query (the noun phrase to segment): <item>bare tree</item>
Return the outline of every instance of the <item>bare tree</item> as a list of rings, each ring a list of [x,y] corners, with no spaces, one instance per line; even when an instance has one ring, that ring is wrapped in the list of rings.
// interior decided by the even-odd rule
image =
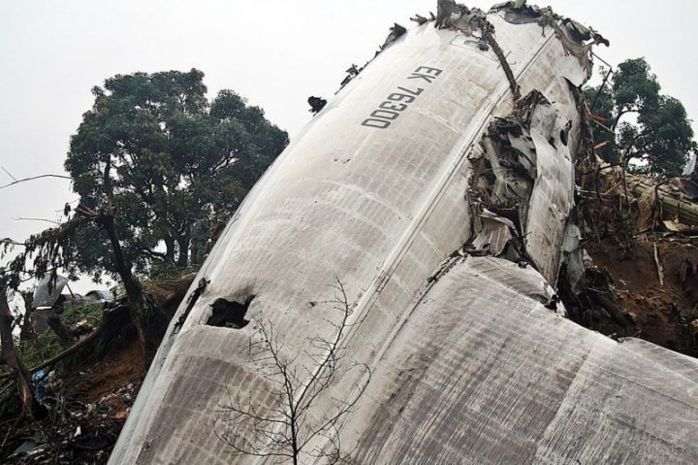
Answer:
[[[349,463],[348,454],[342,452],[339,436],[343,417],[351,411],[367,388],[371,375],[369,366],[346,359],[345,336],[355,323],[350,322],[351,310],[343,284],[337,279],[335,299],[320,304],[329,304],[338,316],[334,321],[326,320],[335,333],[329,338],[317,336],[307,338],[306,350],[288,351],[297,354],[289,358],[283,350],[283,342],[269,321],[259,321],[257,330],[250,343],[249,356],[254,368],[274,387],[267,398],[262,400],[252,392],[240,392],[227,381],[227,402],[222,403],[216,435],[237,454],[276,459],[298,465],[301,454],[308,454],[331,463]],[[349,390],[349,399],[332,398],[327,391],[334,382],[353,371],[358,381]],[[308,450],[314,439],[326,439],[328,447]],[[322,411],[318,401],[322,397]],[[306,367],[309,359],[312,367]]]

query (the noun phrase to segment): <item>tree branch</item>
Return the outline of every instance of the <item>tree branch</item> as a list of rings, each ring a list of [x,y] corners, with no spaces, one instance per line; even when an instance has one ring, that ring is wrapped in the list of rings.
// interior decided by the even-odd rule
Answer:
[[[227,382],[226,387],[230,401],[228,405],[221,405],[223,414],[228,414],[220,421],[225,427],[224,432],[215,434],[237,454],[261,457],[284,457],[292,459],[294,465],[300,464],[301,454],[313,454],[305,449],[318,437],[325,437],[329,442],[319,447],[320,451],[337,447],[339,430],[342,418],[352,410],[366,390],[371,378],[371,370],[367,365],[354,362],[345,370],[343,366],[345,348],[343,343],[347,329],[355,325],[349,322],[351,309],[345,289],[341,281],[337,279],[335,299],[325,302],[333,304],[333,309],[342,312],[338,322],[326,320],[333,334],[329,340],[319,336],[306,338],[311,351],[293,351],[290,360],[282,355],[282,345],[270,322],[260,321],[255,337],[249,341],[248,354],[252,362],[257,365],[257,375],[267,380],[274,401],[260,401],[254,393],[243,391],[244,400],[237,391],[234,398]],[[344,375],[357,368],[362,370],[346,401],[330,397],[331,407],[311,416],[311,410],[328,391],[339,374]],[[303,362],[313,367],[301,366],[299,371],[296,362],[300,354],[305,356]],[[339,459],[344,455],[337,450],[326,456]]]
[[[0,186],[0,190],[10,187],[14,185],[39,179],[46,178],[54,178],[72,180],[72,177],[64,175],[50,174],[45,174],[43,175],[35,176],[16,180],[8,184]]]
[[[3,238],[1,239],[0,240],[0,245],[6,245],[21,246],[25,246],[25,244],[14,240],[9,238]]]
[[[27,217],[15,217],[17,218],[12,218],[13,221],[35,221],[46,222],[51,223],[55,225],[60,225],[61,223],[57,221],[52,220],[43,218]]]
[[[13,181],[17,181],[17,178],[13,175],[3,166],[1,167],[0,167]]]

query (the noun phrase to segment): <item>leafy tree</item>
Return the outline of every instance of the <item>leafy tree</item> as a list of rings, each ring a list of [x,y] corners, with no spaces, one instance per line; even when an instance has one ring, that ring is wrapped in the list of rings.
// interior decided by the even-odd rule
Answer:
[[[196,261],[201,260],[206,243],[211,237],[211,225],[225,222],[261,174],[288,142],[287,134],[269,123],[260,108],[247,106],[244,100],[230,90],[221,91],[209,105],[201,71],[193,69],[187,73],[173,71],[153,74],[139,73],[107,79],[104,88],[93,88],[95,100],[72,139],[65,165],[72,177],[74,189],[80,196],[80,202],[74,212],[68,204],[65,208],[66,221],[21,243],[5,239],[0,242],[3,256],[8,247],[21,246],[25,249],[0,268],[0,292],[16,290],[23,279],[57,273],[58,268],[69,274],[92,273],[96,279],[103,272],[119,276],[126,292],[130,319],[135,328],[146,362],[154,352],[149,334],[160,326],[156,309],[145,294],[138,275],[152,269],[155,262],[187,267],[190,249],[197,249]]]
[[[244,100],[232,91],[223,89],[209,104],[201,70],[192,69],[188,72],[135,73],[130,75],[118,75],[105,81],[104,88],[94,87],[95,101],[72,138],[65,166],[74,179],[74,189],[80,196],[81,206],[96,212],[107,205],[114,214],[114,231],[120,243],[124,260],[140,272],[162,263],[184,267],[190,265],[190,251],[198,245],[195,261],[201,260],[201,245],[192,242],[208,240],[215,225],[227,220],[259,177],[288,143],[287,134],[266,120],[260,108],[246,105]],[[81,229],[75,240],[80,246],[79,269],[97,274],[103,270],[115,273],[114,263],[110,256],[111,242],[97,231],[104,226],[93,222],[89,227]]]
[[[661,87],[644,58],[628,59],[619,65],[610,82],[606,81],[598,87],[585,89],[585,93],[594,113],[603,119],[603,125],[594,125],[594,136],[596,142],[608,141],[606,145],[598,150],[601,157],[609,162],[625,164],[636,171],[652,174],[679,175],[688,155],[698,147],[693,140],[693,131],[684,107],[680,101],[674,98],[660,93]]]

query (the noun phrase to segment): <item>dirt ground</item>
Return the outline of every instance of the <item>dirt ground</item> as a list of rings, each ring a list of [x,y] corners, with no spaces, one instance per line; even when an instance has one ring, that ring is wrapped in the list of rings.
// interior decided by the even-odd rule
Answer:
[[[104,361],[94,364],[85,370],[76,374],[74,378],[65,380],[67,392],[85,402],[95,402],[107,395],[130,383],[135,384],[140,384],[144,373],[142,356],[137,343],[131,342],[123,349],[108,355]]]
[[[698,357],[698,342],[696,337],[698,326],[698,238],[656,235],[640,237],[632,249],[625,249],[610,239],[597,243],[591,243],[584,245],[595,266],[609,273],[616,295],[615,301],[629,317],[629,325],[621,325],[601,309],[593,309],[588,317],[583,319],[582,324],[601,333],[615,337],[638,337],[679,352]],[[655,243],[657,247],[657,255],[663,271],[663,284],[660,280],[654,256]]]
[[[144,360],[140,346],[136,342],[135,331],[126,327],[114,334],[107,346],[102,346],[97,360],[89,361],[92,357],[84,352],[98,348],[87,349],[49,376],[43,384],[44,400],[48,412],[44,417],[31,422],[17,421],[18,412],[0,419],[0,464],[105,464],[121,429],[129,414],[145,373]],[[157,302],[166,324],[183,298],[193,279],[193,274],[170,281],[146,284],[146,289]],[[162,337],[161,332],[155,332],[153,337]],[[160,340],[153,340],[156,347]]]
[[[138,344],[132,339],[122,348],[109,354],[105,359],[71,372],[64,372],[49,378],[47,399],[43,400],[49,408],[48,416],[29,424],[19,424],[10,422],[0,425],[0,455],[3,464],[105,464],[121,429],[126,419],[144,376],[142,358]],[[24,453],[12,455],[23,447],[28,450]]]

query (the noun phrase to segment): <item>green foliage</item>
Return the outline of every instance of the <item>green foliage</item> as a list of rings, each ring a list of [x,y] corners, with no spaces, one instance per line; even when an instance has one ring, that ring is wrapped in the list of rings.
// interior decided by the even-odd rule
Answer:
[[[77,270],[76,257],[78,246],[75,239],[89,223],[85,218],[75,217],[58,226],[30,236],[25,242],[18,244],[8,240],[0,241],[0,260],[4,259],[13,254],[0,268],[0,289],[18,289],[22,281],[31,277],[40,278],[47,274],[54,276],[58,269],[62,267],[63,273],[73,277]],[[21,251],[17,251],[16,247],[21,247]]]
[[[619,65],[613,77],[612,89],[615,100],[615,104],[619,112],[650,110],[656,107],[660,89],[656,76],[650,72],[650,68],[644,58],[638,58],[636,59],[629,59]]]
[[[593,127],[595,143],[608,140],[608,144],[597,152],[605,160],[612,163],[625,162],[630,169],[648,174],[676,176],[680,174],[689,154],[698,148],[693,139],[694,134],[684,107],[680,101],[674,98],[660,93],[661,87],[644,58],[627,60],[619,65],[613,76],[612,81],[601,86],[585,89],[585,94],[594,114],[604,118],[606,127],[615,131],[615,137],[606,129],[597,124]],[[625,115],[633,115],[629,118],[622,119]]]
[[[288,143],[287,134],[267,121],[262,110],[246,104],[245,100],[230,90],[223,90],[209,104],[201,70],[192,69],[188,72],[135,73],[131,75],[119,75],[106,80],[104,88],[93,88],[95,100],[92,108],[86,112],[76,134],[72,138],[65,167],[74,179],[74,190],[81,196],[81,206],[96,210],[107,208],[115,212],[117,233],[127,260],[140,273],[151,269],[155,263],[165,261],[183,268],[189,266],[189,253],[193,242],[210,239],[210,230],[200,226],[227,221],[254,183]],[[97,224],[80,230],[74,241],[79,247],[79,269],[87,272],[114,271],[107,241],[99,232]]]
[[[24,341],[16,341],[16,346],[20,357],[28,368],[36,366],[62,352],[64,349],[60,344],[59,340],[55,333],[49,328],[34,338]],[[102,308],[101,304],[85,304],[79,305],[67,306],[61,315],[61,319],[65,325],[71,327],[80,323],[95,328],[100,324],[102,316]]]
[[[175,280],[189,274],[194,273],[199,269],[195,266],[179,267],[168,261],[159,261],[154,263],[149,272],[148,277],[148,283]]]

